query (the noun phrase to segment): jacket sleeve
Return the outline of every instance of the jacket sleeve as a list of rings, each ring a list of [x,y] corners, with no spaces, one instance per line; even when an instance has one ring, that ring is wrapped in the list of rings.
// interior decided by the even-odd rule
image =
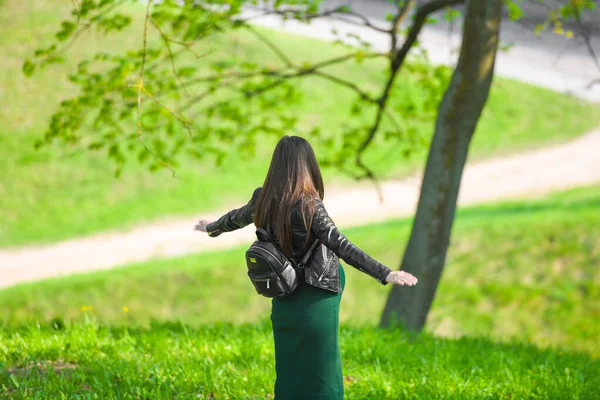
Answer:
[[[214,237],[218,236],[224,232],[228,232],[243,228],[253,222],[253,213],[255,204],[261,188],[256,188],[251,198],[247,204],[239,208],[230,211],[215,221],[207,225],[207,232],[209,236]]]
[[[316,199],[316,207],[311,226],[311,230],[327,248],[331,250],[348,264],[374,278],[385,286],[389,283],[385,279],[392,270],[374,259],[352,243],[340,232],[329,216],[325,208],[323,203],[320,199]]]

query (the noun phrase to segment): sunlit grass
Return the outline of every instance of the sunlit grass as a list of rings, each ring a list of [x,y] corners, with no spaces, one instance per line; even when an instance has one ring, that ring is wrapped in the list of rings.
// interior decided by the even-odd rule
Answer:
[[[270,320],[264,318],[253,324],[234,325],[219,323],[204,325],[194,328],[177,323],[158,323],[147,329],[103,326],[83,317],[77,322],[64,325],[26,327],[14,331],[0,330],[0,397],[15,399],[50,398],[147,399],[260,399],[271,398],[275,379],[274,368],[274,353]],[[458,340],[435,338],[427,334],[413,336],[399,330],[383,330],[370,327],[351,327],[341,325],[340,337],[346,399],[499,399],[504,398],[593,399],[600,384],[600,362],[594,356],[555,349],[539,349],[529,344],[499,343],[486,339],[465,338]]]
[[[516,339],[542,346],[554,345],[593,353],[599,351],[600,313],[600,229],[600,187],[565,192],[539,200],[508,203],[463,209],[458,214],[446,266],[426,326],[426,330],[440,336],[459,337],[463,335],[489,337],[498,340]],[[125,268],[22,285],[0,291],[0,320],[10,326],[47,321],[57,318],[67,321],[81,317],[81,307],[92,307],[91,314],[106,324],[146,326],[153,320],[166,321],[180,320],[191,326],[219,321],[238,323],[257,321],[270,312],[270,300],[257,295],[245,274],[244,247],[230,250],[149,262]],[[344,263],[348,281],[341,305],[341,320],[350,326],[365,324],[377,326],[391,286],[385,286]],[[397,268],[411,225],[411,220],[399,220],[345,230],[348,237],[360,247],[392,268]]]
[[[246,159],[232,152],[226,159],[222,168],[215,168],[210,159],[203,163],[185,159],[175,178],[166,170],[153,174],[132,163],[128,164],[119,180],[113,177],[114,167],[103,153],[91,153],[85,150],[53,145],[34,151],[32,143],[44,133],[49,117],[61,100],[73,94],[73,86],[66,80],[67,74],[74,71],[78,60],[99,50],[112,52],[140,46],[140,18],[136,18],[132,31],[106,39],[92,30],[69,50],[67,62],[36,73],[32,79],[25,79],[20,71],[23,60],[31,55],[35,48],[48,44],[62,19],[67,16],[72,3],[63,1],[6,0],[0,9],[0,52],[3,73],[0,77],[0,98],[3,104],[0,119],[0,247],[54,241],[113,228],[122,228],[167,215],[193,213],[235,204],[246,199],[254,188],[262,183],[275,139],[260,138],[255,158]],[[600,113],[595,106],[546,90],[497,77],[473,142],[470,160],[574,138],[600,123]],[[317,78],[296,81],[305,96],[295,108],[300,122],[298,134],[303,134],[318,125],[325,133],[337,135],[348,120],[352,96],[344,89]],[[409,144],[386,145],[379,136],[365,155],[367,163],[382,177],[398,177],[423,166],[426,153],[425,145],[417,149],[409,160],[403,155]],[[239,34],[217,37],[206,45],[213,50],[211,57],[250,59],[273,63],[276,58],[251,37]],[[318,40],[264,30],[264,34],[277,40],[293,59],[312,61],[336,54],[343,49]],[[386,66],[382,59],[335,67],[329,71],[374,89],[384,81]],[[397,91],[390,106],[395,109],[408,97],[422,95],[422,89],[413,76],[405,70],[397,81]],[[434,122],[430,116],[418,122],[418,135],[426,144],[431,138]],[[349,178],[334,170],[325,170],[326,181],[351,183]],[[406,117],[398,112],[397,118],[401,120]]]

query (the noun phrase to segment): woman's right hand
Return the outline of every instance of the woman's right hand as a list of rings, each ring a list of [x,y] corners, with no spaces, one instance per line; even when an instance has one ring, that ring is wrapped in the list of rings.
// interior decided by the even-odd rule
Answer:
[[[418,282],[417,278],[411,274],[405,271],[399,270],[401,271],[394,271],[390,272],[386,278],[387,282],[396,284],[400,285],[413,286]]]
[[[207,225],[211,223],[211,221],[205,220],[201,220],[194,226],[194,230],[197,230],[203,232],[207,232]]]

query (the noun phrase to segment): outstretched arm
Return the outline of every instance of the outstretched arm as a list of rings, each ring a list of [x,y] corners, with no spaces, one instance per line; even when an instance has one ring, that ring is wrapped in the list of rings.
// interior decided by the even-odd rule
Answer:
[[[230,211],[215,221],[208,223],[208,221],[201,221],[196,225],[195,229],[207,232],[209,236],[214,237],[218,236],[222,233],[236,230],[245,227],[253,222],[253,217],[252,215],[257,198],[261,188],[257,188],[254,192],[251,198],[247,204],[239,208]]]
[[[342,259],[348,264],[374,278],[382,284],[385,285],[390,282],[405,285],[414,285],[417,281],[415,277],[403,271],[393,271],[388,267],[374,259],[359,248],[340,232],[329,216],[321,199],[316,199],[316,208],[312,223],[311,230],[325,246],[332,250],[338,257]]]

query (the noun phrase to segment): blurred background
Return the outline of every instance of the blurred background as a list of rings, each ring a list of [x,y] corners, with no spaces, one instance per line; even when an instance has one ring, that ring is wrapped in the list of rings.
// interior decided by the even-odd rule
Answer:
[[[313,75],[293,82],[293,94],[279,93],[240,112],[235,106],[217,119],[249,121],[247,127],[233,125],[209,131],[208,139],[189,140],[182,125],[169,134],[166,120],[177,120],[170,111],[210,87],[191,86],[158,106],[150,95],[144,98],[143,120],[149,145],[159,155],[161,146],[174,150],[177,142],[187,149],[167,168],[150,166],[145,156],[138,156],[141,144],[119,147],[105,120],[95,121],[90,109],[100,110],[111,82],[108,75],[133,77],[122,97],[124,131],[137,137],[137,94],[135,88],[143,39],[145,3],[126,2],[122,11],[132,22],[122,29],[87,29],[63,41],[55,39],[63,21],[74,21],[87,2],[55,0],[0,0],[0,228],[0,320],[7,349],[15,343],[11,331],[36,324],[66,324],[92,317],[101,324],[146,328],[176,322],[195,330],[216,323],[258,323],[267,320],[272,302],[257,295],[246,275],[243,253],[254,237],[253,226],[212,239],[192,229],[198,219],[214,219],[248,201],[254,188],[262,185],[274,145],[282,134],[298,134],[310,140],[320,160],[326,184],[325,204],[340,228],[354,243],[392,269],[398,269],[411,232],[424,168],[435,127],[437,108],[457,62],[461,41],[462,15],[449,22],[450,8],[437,12],[423,30],[415,54],[422,50],[428,57],[409,59],[394,83],[388,106],[404,133],[396,136],[389,119],[362,156],[379,181],[379,188],[370,179],[354,180],[361,170],[353,162],[362,127],[371,122],[375,109],[357,104],[348,88]],[[600,78],[600,10],[591,8],[582,14],[580,23],[569,17],[558,27],[551,22],[538,36],[535,31],[548,20],[548,11],[560,3],[545,2],[541,8],[524,2],[518,20],[513,9],[506,7],[500,31],[501,43],[490,93],[470,145],[445,267],[423,331],[435,338],[466,338],[519,343],[581,354],[597,368],[600,316],[600,84],[592,84]],[[253,68],[275,68],[283,62],[265,43],[276,43],[294,64],[310,66],[344,52],[345,45],[333,44],[331,39],[362,37],[364,51],[383,51],[391,45],[388,35],[337,18],[319,18],[308,24],[272,14],[251,21],[256,34],[224,28],[194,48],[201,56],[183,54],[181,64],[212,73],[244,73]],[[341,307],[341,322],[346,329],[377,326],[391,290],[344,263],[348,279]],[[389,72],[384,59],[369,59],[335,65],[325,70],[378,96]],[[321,5],[320,11],[348,5],[382,29],[389,29],[388,15],[397,9],[387,1],[330,1]],[[165,90],[151,66],[165,54],[164,33],[150,27],[149,47],[158,51],[148,55],[148,87],[156,94]],[[35,50],[48,49],[54,42],[66,48],[47,52],[61,61],[43,66]],[[107,66],[82,67],[81,61],[106,53]],[[273,132],[249,132],[259,118],[262,124],[279,124]],[[6,350],[0,363],[9,366],[24,358]],[[227,97],[218,94],[205,100],[209,106]],[[55,117],[62,107],[74,113]],[[163,71],[180,68],[166,61]],[[258,11],[249,7],[241,13],[252,16]],[[30,59],[37,64],[33,71],[24,63]],[[12,397],[26,396],[14,388]],[[172,40],[173,50],[185,47]],[[158,24],[170,16],[155,16]],[[286,126],[284,117],[295,122]]]

